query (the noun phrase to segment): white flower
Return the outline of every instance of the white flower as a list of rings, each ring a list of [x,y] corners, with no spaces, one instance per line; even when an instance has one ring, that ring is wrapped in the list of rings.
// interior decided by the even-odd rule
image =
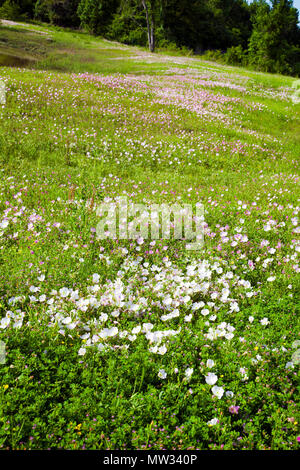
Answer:
[[[215,364],[215,362],[213,360],[209,359],[208,359],[206,363],[206,365],[208,368],[212,368]]]
[[[158,377],[162,379],[165,379],[167,376],[167,374],[164,369],[160,369],[158,373]]]
[[[237,303],[238,302],[232,302],[230,306],[230,312],[236,311],[234,312],[239,312],[239,307]]]
[[[213,385],[217,382],[218,378],[218,376],[216,374],[209,372],[205,378],[207,384],[209,385]]]
[[[21,327],[23,323],[23,318],[20,319],[14,323],[13,327],[16,328],[21,328]]]
[[[186,322],[190,322],[192,319],[192,314],[188,314],[190,315],[186,315],[184,318],[185,323]]]
[[[10,322],[10,318],[9,317],[5,317],[1,319],[0,324],[0,328],[4,329],[8,326]]]
[[[167,298],[163,300],[163,304],[168,305],[170,305],[172,302],[172,298],[171,297],[167,297]]]
[[[128,335],[128,339],[132,342],[136,340],[137,336],[135,335]]]
[[[260,320],[260,323],[263,325],[268,325],[270,323],[268,319],[269,318],[264,317],[264,318]]]
[[[231,340],[234,336],[234,334],[232,333],[227,333],[224,335],[227,340]]]
[[[243,381],[247,381],[249,377],[248,378],[247,371],[245,368],[240,368],[239,370],[240,374],[241,372],[242,378],[241,380]]]
[[[217,396],[219,400],[220,399],[221,399],[224,393],[224,389],[221,387],[219,387],[215,385],[216,386],[212,387],[212,391],[213,395]]]
[[[141,326],[139,325],[135,327],[132,329],[132,334],[138,334],[141,330]]]
[[[294,366],[293,362],[288,362],[285,367],[287,369],[291,369],[289,368],[293,369],[294,367]]]
[[[143,329],[142,331],[146,333],[152,330],[154,326],[152,323],[143,323]]]
[[[199,309],[205,305],[203,301],[197,303],[194,303],[192,306],[192,310],[195,311],[193,310],[197,310]]]
[[[185,372],[185,377],[188,379],[190,379],[193,373],[194,369],[192,368],[187,368]]]
[[[86,354],[86,349],[84,348],[80,348],[78,352],[78,355],[83,356]]]
[[[249,316],[248,321],[249,319],[250,324],[251,323],[254,321],[254,317],[253,316]]]
[[[118,329],[117,327],[114,327],[110,328],[105,328],[99,332],[99,336],[103,339],[109,337],[116,336],[118,333]]]
[[[9,224],[8,220],[2,220],[4,221],[0,222],[0,228],[2,228],[2,229],[7,227]]]
[[[136,240],[136,242],[140,245],[141,245],[145,242],[144,241],[143,237],[138,237]]]
[[[39,291],[41,289],[38,287],[32,286],[31,285],[29,289],[31,293],[32,292],[35,293]]]
[[[64,298],[68,296],[70,292],[68,288],[64,287],[60,289],[59,292],[60,296]]]
[[[89,338],[90,334],[91,333],[86,333],[81,336],[79,337],[84,340],[88,338]]]
[[[216,418],[214,418],[212,419],[206,423],[208,424],[206,425],[213,426],[219,423],[219,420]]]
[[[96,273],[94,275],[93,273],[92,280],[94,284],[95,284],[99,283],[100,277],[100,275]]]
[[[157,351],[158,353],[159,354],[164,355],[167,351],[167,349],[165,345],[164,345],[160,347],[159,347]]]
[[[231,391],[226,391],[225,395],[230,398],[232,398],[234,395],[235,394]]]
[[[113,310],[115,311],[111,312],[111,315],[116,318],[119,317],[120,313],[119,310]]]
[[[269,282],[273,282],[276,278],[276,276],[270,276],[272,277],[268,277],[267,280]]]

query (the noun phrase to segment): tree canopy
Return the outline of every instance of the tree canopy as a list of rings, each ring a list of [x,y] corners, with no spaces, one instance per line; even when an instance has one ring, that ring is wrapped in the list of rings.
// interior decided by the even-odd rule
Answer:
[[[152,53],[156,47],[165,47],[171,44],[179,48],[185,47],[198,54],[208,50],[219,51],[229,63],[241,63],[252,66],[260,70],[281,73],[300,75],[300,32],[298,20],[298,10],[294,8],[292,0],[256,0],[249,5],[246,0],[0,0],[0,14],[1,18],[36,20],[73,28],[83,28],[94,34],[129,44],[148,46]]]

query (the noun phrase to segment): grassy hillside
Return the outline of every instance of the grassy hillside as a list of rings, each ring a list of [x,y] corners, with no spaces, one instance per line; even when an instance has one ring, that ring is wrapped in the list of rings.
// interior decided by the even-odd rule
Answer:
[[[300,106],[292,99],[294,78],[258,73],[199,60],[199,58],[155,54],[71,31],[7,22],[0,27],[0,78],[6,86],[6,103],[0,106],[0,336],[7,354],[0,365],[0,448],[11,449],[294,449],[299,446],[298,420],[299,308],[298,221],[299,204]],[[189,252],[183,239],[98,240],[95,233],[99,218],[95,209],[103,202],[117,202],[121,196],[136,204],[204,204],[205,242],[202,251]]]

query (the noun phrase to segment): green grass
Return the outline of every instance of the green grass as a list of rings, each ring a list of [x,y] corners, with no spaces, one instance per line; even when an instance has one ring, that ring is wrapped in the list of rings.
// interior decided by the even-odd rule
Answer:
[[[299,449],[298,377],[299,299],[298,231],[299,193],[299,105],[291,102],[293,78],[259,73],[202,61],[198,58],[153,54],[77,32],[40,25],[0,26],[0,54],[31,60],[24,67],[0,67],[0,78],[6,85],[6,102],[0,109],[0,341],[4,341],[7,355],[0,365],[0,446],[4,449]],[[115,201],[120,195],[135,203],[204,204],[206,227],[203,250],[189,253],[182,240],[121,240],[97,240],[94,229],[99,221],[95,209],[104,200]],[[219,400],[205,378],[213,372],[224,393]],[[154,330],[169,335],[156,345],[144,329],[151,323]],[[210,369],[207,360],[215,361]],[[173,319],[164,317],[175,312]]]

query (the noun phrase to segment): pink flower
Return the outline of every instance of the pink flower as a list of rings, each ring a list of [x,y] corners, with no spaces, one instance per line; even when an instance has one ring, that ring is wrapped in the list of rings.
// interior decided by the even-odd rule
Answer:
[[[229,412],[232,414],[238,414],[239,410],[240,407],[238,406],[231,405],[229,408]]]

